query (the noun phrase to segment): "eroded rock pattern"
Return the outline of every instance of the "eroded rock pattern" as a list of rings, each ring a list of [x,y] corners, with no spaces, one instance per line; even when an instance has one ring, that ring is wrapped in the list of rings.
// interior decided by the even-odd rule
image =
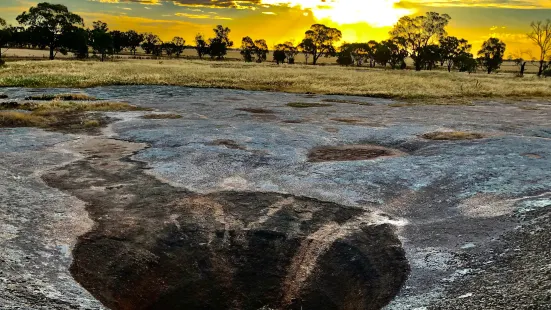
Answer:
[[[42,176],[48,185],[64,190],[88,203],[87,209],[96,224],[94,229],[81,237],[73,253],[74,257],[71,271],[76,280],[110,309],[258,309],[265,306],[278,309],[380,309],[391,300],[407,277],[409,267],[400,243],[389,224],[376,224],[377,218],[367,211],[312,199],[272,193],[246,192],[220,192],[202,195],[168,185],[143,172],[144,164],[128,160],[127,156],[144,146],[140,144],[100,138],[91,138],[78,141],[67,147],[87,157]]]

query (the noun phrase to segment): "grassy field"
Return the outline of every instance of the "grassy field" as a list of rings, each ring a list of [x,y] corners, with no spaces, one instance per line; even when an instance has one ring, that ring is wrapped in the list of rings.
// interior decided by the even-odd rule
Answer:
[[[25,49],[9,49],[3,51],[3,57],[13,60],[47,60],[49,56],[49,50]],[[512,61],[505,60],[501,67],[500,72],[505,73],[514,73],[519,72],[519,67]],[[186,48],[180,58],[181,59],[194,60],[198,59],[195,49],[190,48]],[[225,60],[232,61],[242,61],[242,57],[239,50],[229,50]],[[336,61],[337,57],[323,57],[318,60],[318,64],[323,65],[337,65]],[[535,74],[538,70],[538,64],[527,63],[525,72],[528,74]],[[114,59],[119,60],[129,59],[133,57],[129,52],[125,51],[120,54],[115,56]],[[303,53],[301,53],[296,56],[296,64],[305,64],[306,60]],[[151,59],[153,56],[145,54],[141,49],[138,49],[137,57],[144,59]],[[73,55],[70,53],[67,55],[58,54],[56,57],[59,59],[74,59]],[[406,61],[409,67],[413,67],[413,62],[409,57]],[[162,59],[179,59],[175,57],[169,58],[163,55]],[[271,52],[268,56],[268,61],[272,61]],[[438,67],[437,70],[447,70],[443,67]],[[308,60],[309,64],[312,60],[311,58]]]
[[[331,66],[277,65],[270,63],[219,62],[184,60],[125,60],[113,62],[79,61],[59,60],[57,61],[26,61],[10,62],[0,70],[0,86],[23,87],[89,87],[107,85],[177,85],[195,87],[211,87],[326,94],[342,94],[404,99],[472,99],[485,97],[502,98],[551,98],[551,79],[540,79],[532,75],[517,79],[513,74],[470,74],[454,72],[450,73],[441,71],[424,71],[420,72]]]

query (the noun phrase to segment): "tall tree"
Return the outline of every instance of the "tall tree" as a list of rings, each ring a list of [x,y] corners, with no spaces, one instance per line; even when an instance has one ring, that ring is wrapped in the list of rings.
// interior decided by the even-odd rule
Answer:
[[[277,44],[275,47],[275,51],[278,51],[279,59],[282,63],[286,59],[289,64],[294,64],[295,62],[296,55],[298,55],[299,51],[298,47],[295,46],[292,42],[288,41],[281,44]],[[282,58],[282,53],[281,55],[282,52],[285,57]]]
[[[242,38],[241,49],[240,53],[242,56],[245,62],[251,62],[253,61],[255,45],[253,40],[251,37],[247,36]]]
[[[365,61],[369,59],[369,55],[371,52],[371,46],[367,43],[345,43],[341,46],[339,55],[341,58],[341,62],[348,63],[348,59],[351,62],[347,65],[355,64],[360,67]]]
[[[276,47],[274,50],[273,54],[273,58],[279,66],[280,63],[285,63],[285,61],[287,57],[285,51]]]
[[[243,58],[246,62],[251,62],[256,59],[255,61],[259,63],[267,59],[268,47],[266,41],[263,39],[258,40],[254,40],[248,36],[242,39],[241,50],[241,54]]]
[[[101,21],[95,21],[93,24],[93,28],[90,32],[90,44],[94,52],[95,53],[100,55],[102,63],[104,61],[107,55],[113,54],[113,39],[111,35],[108,31],[109,31],[107,24]]]
[[[405,60],[408,55],[407,51],[404,47],[403,39],[399,38],[395,38],[383,41],[376,46],[375,55],[375,61],[381,65],[385,67],[388,63],[392,69],[405,69],[406,65]]]
[[[203,57],[203,56],[209,54],[209,50],[208,45],[203,35],[201,34],[197,34],[194,41],[195,41],[195,48],[198,56],[201,60]]]
[[[66,46],[68,52],[73,53],[76,58],[81,59],[86,59],[89,55],[89,42],[91,35],[91,33],[85,29],[81,28],[74,27],[71,31],[67,33],[62,37],[63,45]]]
[[[506,47],[506,44],[497,38],[491,38],[486,41],[483,44],[480,51],[478,53],[479,58],[478,58],[480,65],[486,68],[488,73],[489,74],[499,69],[503,61],[504,56]]]
[[[377,41],[371,40],[367,43],[368,47],[368,53],[367,57],[369,61],[369,66],[371,67],[375,67],[375,55],[376,49],[379,44]]]
[[[390,35],[395,38],[403,38],[405,46],[406,46],[415,65],[415,70],[421,70],[424,65],[424,61],[421,57],[424,53],[426,47],[431,44],[435,43],[435,41],[447,35],[445,28],[451,19],[450,15],[444,14],[440,15],[439,13],[433,12],[427,12],[426,15],[413,17],[405,16],[400,19],[390,32]]]
[[[467,52],[463,52],[461,53],[455,57],[454,63],[454,67],[460,72],[466,72],[471,73],[476,72],[476,71],[478,64],[476,58],[475,60],[473,56],[471,53]]]
[[[331,28],[321,24],[314,24],[305,34],[305,39],[310,40],[311,44],[311,53],[313,57],[313,64],[316,65],[319,58],[322,56],[328,57],[336,55],[336,49],[334,45],[341,40],[342,36],[341,31],[335,28]]]
[[[109,32],[110,36],[111,35],[113,42],[113,52],[116,54],[120,54],[120,52],[127,47],[128,47],[128,42],[127,38],[126,33],[116,30]]]
[[[267,60],[267,55],[269,51],[266,41],[263,39],[259,39],[254,41],[255,48],[254,52],[255,52],[256,60],[259,64],[260,63]]]
[[[155,52],[159,47],[162,43],[161,39],[156,35],[152,33],[146,33],[142,36],[144,37],[143,42],[141,46],[143,50],[144,50],[146,54],[155,54]]]
[[[59,46],[62,40],[62,36],[73,29],[73,27],[84,26],[83,19],[78,15],[70,12],[66,6],[58,4],[52,4],[44,2],[39,4],[35,7],[31,7],[28,12],[23,12],[21,15],[17,16],[17,21],[21,24],[30,28],[34,32],[40,33],[50,50],[50,60],[55,59],[56,50],[66,48],[63,46]]]
[[[8,43],[10,43],[12,38],[12,32],[10,27],[8,27],[6,22],[4,19],[0,18],[0,64],[2,64],[3,63],[2,58],[2,48],[7,47]]]
[[[442,62],[441,51],[439,46],[435,44],[430,44],[420,49],[419,55],[422,62],[422,67],[427,70],[431,70],[436,67],[437,62]]]
[[[540,50],[539,63],[538,76],[541,76],[543,72],[547,67],[546,62],[551,60],[549,58],[551,55],[551,20],[547,19],[545,22],[539,21],[531,23],[531,32],[527,34],[528,38],[536,44]]]
[[[137,48],[139,47],[144,40],[144,35],[140,34],[133,30],[128,30],[125,34],[127,42],[127,46],[131,53],[132,51],[133,55],[136,55]]]
[[[173,38],[174,39],[170,42],[172,45],[174,50],[174,54],[179,58],[184,51],[185,49],[185,43],[186,41],[182,38],[177,36]]]
[[[352,57],[353,53],[353,44],[347,43],[343,43],[345,44],[342,44],[337,55],[337,60],[336,60],[339,65],[346,66],[353,65],[355,62],[354,58]]]
[[[440,49],[442,65],[446,65],[449,73],[450,72],[455,63],[458,56],[464,53],[468,53],[472,47],[472,45],[468,43],[468,41],[464,39],[458,39],[457,37],[449,36],[440,39]]]
[[[224,27],[221,25],[217,25],[215,29],[213,29],[216,37],[209,39],[210,44],[209,47],[209,53],[212,58],[223,59],[227,52],[228,48],[232,47],[234,43],[229,39],[229,35],[231,31],[228,27]]]
[[[308,38],[306,38],[302,40],[302,41],[298,46],[298,51],[302,53],[304,53],[303,54],[305,58],[305,63],[308,64],[308,62],[309,56],[313,55],[315,50],[315,45],[312,39]]]

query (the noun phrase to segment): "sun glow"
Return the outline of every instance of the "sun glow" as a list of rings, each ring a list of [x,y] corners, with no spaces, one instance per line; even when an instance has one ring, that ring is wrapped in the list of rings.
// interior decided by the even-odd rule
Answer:
[[[352,24],[364,22],[376,27],[393,26],[401,16],[412,14],[412,10],[394,7],[401,0],[330,0],[326,1],[318,0],[261,0],[261,4],[274,5],[288,4],[286,5],[300,7],[305,10],[310,10],[315,17],[319,20],[328,19],[338,24]]]

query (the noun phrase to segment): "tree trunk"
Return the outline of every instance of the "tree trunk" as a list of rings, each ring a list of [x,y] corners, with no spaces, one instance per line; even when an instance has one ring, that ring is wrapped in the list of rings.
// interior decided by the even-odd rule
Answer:
[[[105,55],[103,52],[101,55],[101,62],[104,62]]]
[[[543,72],[544,62],[545,62],[544,60],[540,60],[540,63],[537,75],[539,77],[541,76]]]
[[[448,72],[451,72],[452,65],[450,62],[448,65]]]
[[[492,70],[491,66],[490,68],[489,66],[487,69],[488,74],[491,74]]]
[[[522,62],[524,63],[521,63],[520,71],[520,75],[521,77],[524,76],[525,69],[526,63],[527,62]]]
[[[54,60],[55,57],[54,52],[54,47],[52,46],[50,46],[50,53],[49,58],[50,60]]]

